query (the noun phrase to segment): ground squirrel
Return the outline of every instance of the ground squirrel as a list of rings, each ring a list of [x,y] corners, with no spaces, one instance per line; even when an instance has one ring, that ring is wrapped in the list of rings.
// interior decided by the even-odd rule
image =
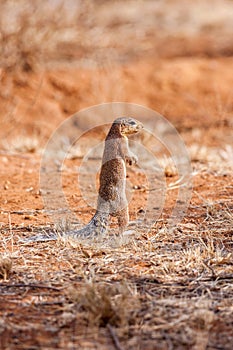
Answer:
[[[88,224],[83,228],[79,230],[72,230],[64,233],[65,236],[82,237],[96,236],[106,232],[109,222],[109,217],[114,215],[117,219],[120,233],[124,232],[129,222],[128,205],[126,197],[126,162],[130,165],[137,163],[137,158],[129,149],[127,136],[139,132],[143,127],[142,123],[132,118],[122,117],[117,119],[113,122],[105,140],[105,144],[100,174],[100,182],[96,212]],[[28,240],[40,241],[47,240],[54,240],[58,237],[54,235],[43,238],[35,237]]]

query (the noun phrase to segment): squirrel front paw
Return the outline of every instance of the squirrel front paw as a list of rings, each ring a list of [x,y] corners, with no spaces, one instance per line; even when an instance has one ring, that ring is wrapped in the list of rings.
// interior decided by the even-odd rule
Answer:
[[[126,156],[125,155],[125,159],[126,163],[130,165],[137,164],[138,160],[137,156],[133,154],[131,154]]]

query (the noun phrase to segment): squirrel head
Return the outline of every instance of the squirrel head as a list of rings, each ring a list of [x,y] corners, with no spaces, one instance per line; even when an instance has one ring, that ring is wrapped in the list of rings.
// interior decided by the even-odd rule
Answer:
[[[130,117],[120,117],[122,118],[118,118],[112,123],[118,125],[119,125],[119,130],[121,134],[125,136],[137,133],[142,129],[143,129],[143,124],[135,119],[134,119]]]

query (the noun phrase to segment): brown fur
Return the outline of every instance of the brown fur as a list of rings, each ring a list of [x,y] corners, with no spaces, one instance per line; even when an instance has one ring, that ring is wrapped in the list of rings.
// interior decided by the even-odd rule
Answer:
[[[137,162],[137,158],[129,149],[127,135],[137,133],[142,128],[142,124],[131,118],[118,118],[113,123],[106,138],[101,170],[100,177],[100,184],[97,208],[97,212],[101,211],[117,217],[120,232],[123,232],[127,225],[129,220],[128,207],[125,190],[126,172],[125,163],[133,164]]]
[[[137,162],[137,158],[129,149],[127,136],[139,132],[143,127],[141,123],[131,118],[123,118],[125,117],[116,119],[113,123],[105,140],[105,144],[100,175],[100,184],[97,205],[97,209],[95,214],[89,223],[82,230],[68,232],[69,235],[76,236],[89,236],[102,234],[106,232],[109,221],[109,216],[113,216],[117,217],[120,234],[124,231],[127,226],[129,221],[128,208],[125,189],[126,173],[125,162],[131,165]]]
[[[115,120],[112,125],[105,140],[105,144],[100,175],[100,184],[97,205],[97,209],[95,214],[89,223],[83,229],[65,232],[65,235],[76,237],[84,237],[95,236],[106,232],[109,222],[109,217],[113,216],[117,217],[120,234],[124,231],[127,226],[129,221],[128,206],[125,189],[126,177],[126,162],[130,165],[137,163],[137,158],[129,149],[127,136],[139,132],[143,127],[141,123],[131,118],[122,117]],[[57,236],[53,235],[39,239],[33,239],[36,241],[55,240]]]

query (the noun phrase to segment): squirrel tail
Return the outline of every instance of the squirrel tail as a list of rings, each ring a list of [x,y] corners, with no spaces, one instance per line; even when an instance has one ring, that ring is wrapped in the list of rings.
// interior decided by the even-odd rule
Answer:
[[[79,230],[73,230],[65,232],[60,235],[64,237],[68,236],[76,238],[80,237],[81,238],[89,237],[93,237],[104,234],[107,231],[109,219],[109,213],[107,212],[97,211],[89,223],[81,229]],[[44,234],[32,236],[32,237],[20,240],[21,242],[26,243],[35,242],[39,242],[52,241],[57,240],[58,236],[54,233],[50,234]]]
[[[97,210],[95,214],[88,224],[84,227],[82,229],[69,231],[65,233],[65,235],[75,237],[87,237],[96,236],[104,234],[107,230],[109,221],[109,213],[107,212],[99,211]]]

